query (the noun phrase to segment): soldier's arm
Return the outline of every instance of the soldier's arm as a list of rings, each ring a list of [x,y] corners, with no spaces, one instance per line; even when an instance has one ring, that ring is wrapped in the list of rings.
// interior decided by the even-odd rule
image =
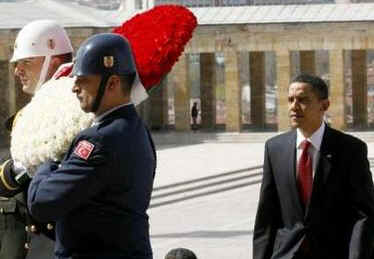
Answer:
[[[0,196],[7,197],[12,197],[17,194],[21,192],[26,188],[30,181],[30,177],[27,174],[26,170],[16,170],[14,166],[14,163],[12,159],[9,159],[4,162],[0,167]]]
[[[73,151],[58,167],[52,162],[48,162],[39,167],[29,186],[28,193],[28,205],[31,215],[35,218],[42,221],[56,221],[102,190],[108,182],[108,176],[105,172],[109,163],[108,154],[105,149],[101,147],[99,143],[89,140],[80,140],[72,149]]]
[[[7,197],[12,197],[26,189],[28,184],[30,180],[25,171],[25,170],[19,168],[15,168],[13,159],[6,159],[0,166],[0,196]],[[11,131],[22,112],[22,109],[21,109],[6,120],[4,127],[9,131]]]

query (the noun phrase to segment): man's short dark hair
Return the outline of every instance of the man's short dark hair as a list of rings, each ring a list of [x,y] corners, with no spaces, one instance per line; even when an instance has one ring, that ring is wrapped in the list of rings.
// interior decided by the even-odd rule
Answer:
[[[197,259],[196,255],[190,250],[185,248],[177,248],[169,251],[165,257],[165,259]]]
[[[66,53],[64,54],[56,55],[55,57],[59,58],[60,59],[62,64],[68,63],[72,62],[73,58],[73,54],[71,53]]]
[[[319,99],[324,100],[328,98],[328,87],[324,80],[323,81],[320,77],[307,74],[300,74],[293,78],[294,79],[290,82],[293,83],[297,82],[300,83],[306,83],[312,86],[312,89]]]

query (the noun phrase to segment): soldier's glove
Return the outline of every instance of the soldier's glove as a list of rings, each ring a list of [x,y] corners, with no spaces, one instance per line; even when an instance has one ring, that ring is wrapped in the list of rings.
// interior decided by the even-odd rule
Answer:
[[[6,161],[1,165],[0,170],[0,196],[8,197],[12,197],[23,190],[27,185],[30,182],[31,178],[28,174],[26,169],[23,165],[18,162],[15,162],[11,159]]]
[[[20,162],[13,160],[13,165],[12,169],[14,173],[15,177],[15,181],[22,187],[26,185],[31,181],[31,177],[30,177],[26,168]]]

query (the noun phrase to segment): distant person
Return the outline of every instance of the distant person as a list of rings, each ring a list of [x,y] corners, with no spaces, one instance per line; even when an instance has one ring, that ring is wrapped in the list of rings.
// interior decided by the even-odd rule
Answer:
[[[177,248],[169,251],[165,257],[165,259],[197,259],[197,256],[191,250],[184,248]]]
[[[373,258],[374,230],[374,187],[369,163],[367,157],[367,145],[359,139],[331,128],[323,121],[324,115],[329,107],[328,88],[325,82],[318,77],[304,74],[298,76],[291,82],[288,92],[288,109],[292,130],[272,138],[265,143],[265,151],[262,183],[253,236],[253,259],[366,259]]]
[[[193,130],[197,130],[197,119],[199,111],[197,106],[197,102],[194,102],[191,112],[191,115],[193,123],[192,128]]]

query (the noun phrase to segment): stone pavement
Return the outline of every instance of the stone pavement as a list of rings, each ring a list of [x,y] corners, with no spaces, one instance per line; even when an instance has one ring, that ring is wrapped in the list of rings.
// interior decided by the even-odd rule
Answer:
[[[162,259],[171,248],[184,247],[194,250],[199,258],[213,258],[217,259],[224,258],[246,259],[250,258],[250,242],[255,211],[258,197],[259,185],[261,178],[261,163],[263,155],[263,143],[202,143],[191,145],[162,147],[158,148],[158,166],[155,181],[155,187],[149,212],[151,229],[151,239],[155,259]]]

